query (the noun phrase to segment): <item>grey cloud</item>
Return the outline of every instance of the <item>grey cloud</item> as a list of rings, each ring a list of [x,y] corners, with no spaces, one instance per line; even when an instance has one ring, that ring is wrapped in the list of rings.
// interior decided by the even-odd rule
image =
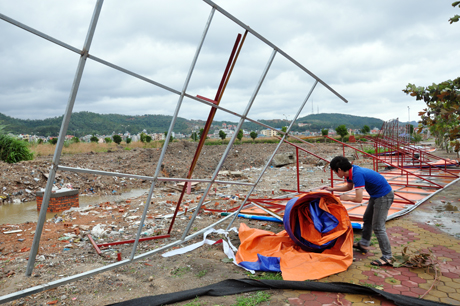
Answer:
[[[327,83],[350,101],[347,105],[319,85],[302,114],[311,113],[311,103],[322,112],[338,112],[389,119],[407,113],[407,106],[411,106],[411,118],[424,106],[401,91],[409,82],[424,86],[458,76],[457,51],[460,47],[458,39],[458,26],[448,24],[447,20],[453,13],[450,4],[430,1],[389,1],[371,2],[352,0],[337,2],[313,0],[261,1],[230,1],[216,0],[216,3],[266,37]],[[104,3],[90,53],[178,90],[182,87],[211,8],[202,1],[179,0],[167,1],[121,1],[111,0]],[[2,113],[19,118],[40,119],[62,115],[67,101],[79,55],[40,39],[0,20],[1,39],[9,43],[0,45],[0,100]],[[86,110],[103,113],[138,114],[151,113],[172,114],[177,102],[177,96],[88,59],[74,111]],[[20,0],[13,2],[0,0],[0,12],[78,48],[83,45],[95,1],[80,1],[71,5],[63,1],[44,1]],[[313,82],[312,78],[284,59],[278,54],[249,115],[257,119],[293,117]],[[189,86],[189,92],[213,99],[237,33],[243,33],[242,29],[216,12]],[[222,101],[223,106],[242,113],[272,52],[269,48],[249,34]],[[187,99],[179,116],[195,119],[206,119],[209,107]],[[235,117],[218,112],[218,120]]]

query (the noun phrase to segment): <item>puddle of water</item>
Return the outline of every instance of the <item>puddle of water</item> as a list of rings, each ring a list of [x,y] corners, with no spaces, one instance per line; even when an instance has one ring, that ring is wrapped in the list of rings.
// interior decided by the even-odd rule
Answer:
[[[439,206],[434,209],[438,212],[449,211],[458,211],[458,207],[453,205],[450,202],[448,203],[443,206]]]
[[[8,204],[0,205],[0,225],[5,224],[16,224],[28,222],[37,222],[39,213],[36,201],[31,201],[15,204],[10,203]],[[148,189],[133,189],[116,195],[94,196],[79,195],[79,202],[81,208],[89,205],[95,205],[106,202],[121,201],[131,198],[135,198],[148,193]],[[47,213],[46,220],[51,218],[57,213]]]
[[[432,225],[438,227],[442,231],[447,233],[453,235],[460,237],[460,213],[456,212],[448,211],[444,210],[438,211],[438,215],[432,211],[427,211],[419,209],[415,209],[414,211],[410,212],[410,216],[414,220]]]

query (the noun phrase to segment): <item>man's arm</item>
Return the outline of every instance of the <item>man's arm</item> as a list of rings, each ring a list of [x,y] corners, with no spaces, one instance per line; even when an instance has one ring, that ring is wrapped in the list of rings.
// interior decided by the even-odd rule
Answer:
[[[348,191],[353,189],[353,183],[346,183],[348,184],[340,187],[324,187],[320,188],[323,190],[332,191],[338,191],[343,192]]]
[[[340,199],[344,201],[350,201],[358,203],[362,203],[363,199],[363,188],[357,188],[359,189],[355,189],[355,196],[346,195],[344,194],[340,196]]]

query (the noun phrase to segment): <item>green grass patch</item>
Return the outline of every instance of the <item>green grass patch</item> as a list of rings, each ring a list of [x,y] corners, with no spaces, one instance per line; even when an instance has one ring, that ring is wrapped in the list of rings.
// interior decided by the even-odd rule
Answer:
[[[376,151],[375,148],[365,148],[363,151],[369,154],[370,154],[374,155]],[[394,150],[391,150],[387,148],[379,148],[378,151],[380,153],[389,152]]]
[[[200,306],[205,305],[198,301],[198,297],[197,296],[194,300],[188,303],[184,304],[184,306]]]
[[[202,270],[200,271],[195,275],[199,278],[204,277],[207,273],[209,271],[205,270]]]
[[[268,280],[283,280],[282,275],[281,273],[266,272],[258,273],[254,274],[254,275],[249,272],[247,272],[247,275],[249,278],[259,280],[259,279]]]
[[[362,285],[370,288],[376,288],[374,289],[382,290],[383,288],[383,286],[369,283],[362,283]]]
[[[254,294],[252,294],[247,297],[241,296],[236,299],[237,303],[232,305],[233,306],[255,306],[267,301],[270,301],[271,297],[271,294],[267,292],[263,291],[259,291]]]
[[[176,277],[180,277],[191,271],[191,268],[189,267],[179,267],[181,268],[177,268],[172,271],[171,274],[172,275]]]
[[[0,134],[0,160],[4,161],[8,163],[16,163],[21,161],[32,160],[33,158],[33,153],[29,150],[29,146],[28,142],[23,141],[13,136],[5,134]]]

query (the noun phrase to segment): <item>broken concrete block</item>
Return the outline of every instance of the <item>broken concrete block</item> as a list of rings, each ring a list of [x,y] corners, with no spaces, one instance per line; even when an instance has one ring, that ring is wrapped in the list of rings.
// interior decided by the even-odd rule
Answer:
[[[240,171],[230,171],[230,175],[237,177],[241,177],[242,176],[242,172]]]
[[[276,167],[279,167],[290,164],[295,163],[296,160],[293,152],[287,152],[285,153],[276,154],[272,161],[272,165]]]

